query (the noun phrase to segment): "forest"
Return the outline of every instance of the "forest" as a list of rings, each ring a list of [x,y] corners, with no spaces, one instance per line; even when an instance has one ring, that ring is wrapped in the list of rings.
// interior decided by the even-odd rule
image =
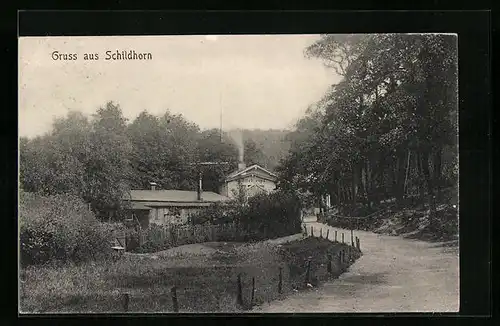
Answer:
[[[129,122],[124,117],[118,104],[109,102],[90,117],[75,111],[55,120],[49,133],[32,139],[20,138],[20,182],[24,191],[49,195],[67,193],[79,196],[97,212],[120,208],[122,195],[129,189],[147,189],[153,180],[164,189],[195,190],[198,172],[196,162],[207,161],[229,162],[203,171],[204,190],[217,191],[224,176],[235,169],[243,148],[245,164],[259,164],[279,173],[278,188],[301,193],[304,203],[323,203],[318,199],[329,193],[333,205],[352,215],[375,210],[382,201],[393,200],[400,208],[410,201],[426,202],[432,215],[444,189],[458,185],[458,148],[457,38],[452,35],[424,34],[419,35],[393,34],[348,35],[324,35],[303,51],[306,57],[320,60],[341,78],[340,82],[331,86],[324,96],[310,105],[305,116],[299,119],[294,130],[229,130],[222,133],[217,129],[201,130],[199,126],[167,110],[163,116],[154,116],[145,111]]]
[[[331,87],[324,97],[310,106],[305,117],[298,122],[296,128],[288,137],[292,143],[288,157],[278,168],[281,177],[280,186],[298,190],[313,200],[329,193],[333,205],[344,209],[345,215],[367,214],[375,209],[381,201],[392,200],[401,208],[410,200],[425,203],[429,208],[431,223],[444,188],[457,186],[458,178],[458,79],[457,36],[430,34],[413,35],[401,34],[357,34],[352,35],[324,35],[304,51],[307,57],[320,59],[342,77],[341,81]]]
[[[89,117],[77,111],[70,111],[66,116],[55,119],[50,132],[32,139],[20,137],[20,183],[23,190],[44,195],[71,194],[79,197],[91,205],[92,210],[99,215],[111,210],[121,210],[121,197],[130,189],[148,189],[153,180],[163,189],[196,190],[199,168],[196,163],[205,161],[230,163],[223,165],[203,169],[203,190],[218,192],[221,181],[226,175],[237,168],[239,153],[239,146],[243,146],[244,160],[247,165],[256,164],[273,169],[285,154],[289,145],[285,138],[287,131],[271,130],[232,130],[222,132],[218,129],[201,130],[199,126],[185,119],[182,115],[174,114],[167,110],[163,116],[156,116],[143,111],[132,121],[126,121],[119,104],[111,102],[98,109],[94,115]]]

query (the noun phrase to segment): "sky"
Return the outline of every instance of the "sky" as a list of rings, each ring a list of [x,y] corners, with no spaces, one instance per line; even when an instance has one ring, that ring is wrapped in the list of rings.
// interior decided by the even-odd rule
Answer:
[[[34,37],[19,38],[19,135],[33,137],[49,131],[54,117],[64,116],[70,110],[77,110],[90,115],[109,101],[119,104],[126,118],[132,120],[144,109],[154,115],[162,115],[167,109],[176,114],[183,114],[187,119],[196,123],[202,128],[219,128],[221,109],[223,129],[245,128],[256,129],[289,129],[304,113],[309,105],[320,99],[330,85],[338,82],[339,78],[333,70],[326,68],[319,59],[308,59],[304,57],[303,50],[318,39],[319,35],[238,35],[198,36]],[[138,53],[150,52],[153,60],[104,60],[107,50],[111,51],[134,50]],[[77,60],[53,60],[52,51],[77,54]],[[84,53],[99,53],[99,60],[83,60]]]

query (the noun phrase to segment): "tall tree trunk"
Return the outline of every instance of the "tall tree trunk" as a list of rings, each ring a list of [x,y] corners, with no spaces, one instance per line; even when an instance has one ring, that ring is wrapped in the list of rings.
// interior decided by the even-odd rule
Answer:
[[[404,151],[398,151],[397,155],[396,172],[396,176],[394,192],[396,199],[397,206],[401,209],[404,205],[404,181],[406,161],[406,156]]]
[[[424,203],[425,199],[425,184],[424,182],[425,178],[422,167],[422,154],[417,152],[416,157],[417,161],[416,161],[418,173],[418,181],[417,181],[419,192],[419,199],[420,203]]]
[[[343,206],[348,200],[347,201],[347,196],[345,188],[343,184],[340,186],[341,202]]]
[[[352,202],[353,206],[355,206],[357,198],[357,185],[358,173],[356,168],[355,165],[354,165],[352,169],[352,179],[351,184]]]
[[[391,194],[392,196],[390,197],[395,197],[397,196],[396,191],[397,193],[397,173],[398,159],[396,156],[396,159],[391,161]]]
[[[421,162],[422,170],[426,184],[427,188],[427,192],[429,209],[429,219],[430,227],[433,228],[435,224],[434,219],[436,212],[436,206],[435,201],[434,190],[433,179],[430,174],[429,163],[429,151],[426,149],[422,151]]]
[[[385,196],[386,189],[385,176],[385,167],[386,161],[385,154],[381,153],[377,167],[376,171],[377,171],[376,175],[377,189],[376,188],[377,194],[377,202],[376,204],[378,205],[382,199],[386,199]]]
[[[365,166],[366,172],[366,193],[368,204],[368,206],[371,210],[373,199],[373,188],[372,170],[371,166],[370,159],[367,159],[366,162],[366,168]]]
[[[404,190],[405,198],[407,194],[407,192],[408,176],[410,168],[410,158],[411,152],[412,151],[408,150],[407,162],[405,170],[405,174],[404,187],[403,186]]]
[[[341,185],[340,177],[337,181],[337,196],[336,194],[337,198],[337,206],[340,206],[342,204],[341,191],[341,187],[340,183]]]
[[[443,185],[442,182],[442,148],[440,147],[436,152],[435,150],[433,161],[434,164],[433,171],[434,182],[436,190],[436,198],[439,203],[442,199],[442,195],[441,190]]]
[[[344,205],[346,205],[350,203],[351,202],[351,198],[350,187],[349,185],[343,185],[344,201]]]
[[[366,172],[363,166],[363,163],[360,163],[359,168],[358,166],[359,172],[358,176],[359,174],[358,185],[359,193],[361,193],[362,201],[362,202],[365,206],[367,204],[366,199]]]

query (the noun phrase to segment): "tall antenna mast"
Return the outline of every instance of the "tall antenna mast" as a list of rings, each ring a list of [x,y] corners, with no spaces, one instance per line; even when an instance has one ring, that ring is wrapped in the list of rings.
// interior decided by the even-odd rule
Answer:
[[[223,111],[222,102],[222,94],[220,93],[219,99],[220,105],[220,142],[222,142],[222,132],[223,124],[222,126],[223,120],[222,115]]]

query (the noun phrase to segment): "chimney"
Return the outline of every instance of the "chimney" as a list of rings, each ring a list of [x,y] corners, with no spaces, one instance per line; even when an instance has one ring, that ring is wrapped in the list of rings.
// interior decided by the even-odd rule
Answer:
[[[240,170],[240,171],[246,168],[246,164],[245,163],[241,161],[241,162],[238,163],[238,170]]]
[[[202,174],[200,171],[199,176],[199,180],[197,190],[197,199],[198,201],[202,201]]]
[[[154,190],[152,191],[156,190],[157,183],[153,182],[150,182],[151,190]]]

